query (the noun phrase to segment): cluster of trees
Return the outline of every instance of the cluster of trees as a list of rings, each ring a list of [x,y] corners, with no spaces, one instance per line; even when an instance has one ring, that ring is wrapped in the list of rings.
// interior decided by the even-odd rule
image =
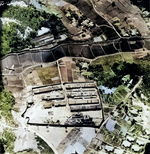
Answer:
[[[150,55],[149,55],[144,58],[140,59],[137,64],[133,63],[132,64],[125,62],[122,61],[117,63],[114,63],[112,67],[110,72],[105,72],[103,69],[102,65],[90,65],[88,71],[90,73],[88,77],[88,78],[96,81],[98,85],[102,85],[110,88],[117,87],[121,85],[123,85],[127,86],[127,85],[129,81],[129,80],[133,79],[132,85],[128,87],[131,88],[139,81],[139,77],[142,76],[143,76],[143,80],[142,85],[138,88],[135,90],[140,99],[142,94],[148,98],[147,100],[141,99],[144,103],[150,103],[150,63],[149,64],[150,59]],[[109,102],[114,102],[113,96],[109,94],[103,94],[104,93],[100,91],[102,96],[103,95],[104,95],[103,101],[106,102],[111,103]],[[125,82],[125,79],[128,80],[128,82]],[[129,78],[129,79],[127,78],[128,76]]]
[[[99,85],[103,85],[110,88],[117,87],[120,85],[124,84],[123,83],[122,79],[124,76],[129,74],[131,79],[133,79],[133,85],[137,83],[138,81],[138,76],[139,76],[143,75],[143,71],[142,71],[140,66],[136,64],[132,64],[125,62],[121,61],[123,62],[118,63],[114,63],[112,67],[110,72],[105,72],[101,64],[97,65],[90,65],[88,72],[92,72],[94,74],[89,77],[89,78],[94,80],[98,82],[96,83]]]
[[[7,90],[2,90],[4,91],[0,92],[0,106],[1,116],[3,116],[7,122],[11,122],[13,119],[13,117],[11,111],[12,110],[15,103],[15,99],[12,93],[10,92],[5,91]]]
[[[9,26],[6,24],[3,25],[1,33],[1,45],[0,47],[1,55],[4,56],[11,52],[18,52],[25,48],[29,47],[30,46],[34,47],[34,43],[31,40],[30,34],[26,39],[25,39],[17,34],[17,29],[20,30],[21,28],[21,26],[17,25],[18,24],[11,22],[13,23],[9,23]]]
[[[34,30],[38,31],[36,30],[38,30],[43,19],[42,15],[41,17],[41,12],[37,10],[32,6],[27,7],[13,6],[11,5],[7,8],[9,9],[7,9],[3,12],[2,17],[5,17],[18,20],[19,21],[21,21],[21,24],[27,26],[28,26]]]
[[[136,92],[140,99],[141,94],[144,94],[148,99],[149,104],[150,102],[150,62],[149,64],[150,60],[150,55],[149,55],[144,58],[140,60],[139,65],[140,68],[142,73],[143,73],[143,80],[142,84],[136,91]]]
[[[13,6],[12,5],[4,9],[2,15],[3,18],[15,19],[17,21],[15,22],[9,22],[9,24],[4,24],[2,27],[2,31],[0,32],[1,40],[1,44],[0,51],[2,56],[4,56],[9,53],[12,52],[18,52],[25,48],[30,47],[34,47],[34,43],[31,40],[37,36],[37,31],[43,26],[51,29],[54,36],[58,37],[58,33],[62,30],[64,26],[63,26],[61,21],[58,17],[53,14],[47,13],[44,11],[40,11],[36,9],[33,5],[31,5],[27,7]],[[29,27],[32,29],[26,37],[22,37],[18,32],[20,31],[23,36],[27,33],[25,33],[27,27]]]
[[[6,128],[5,128],[2,134],[2,138],[0,139],[1,149],[2,151],[12,153],[10,154],[14,154],[14,143],[16,139],[16,137],[14,133],[10,130]]]

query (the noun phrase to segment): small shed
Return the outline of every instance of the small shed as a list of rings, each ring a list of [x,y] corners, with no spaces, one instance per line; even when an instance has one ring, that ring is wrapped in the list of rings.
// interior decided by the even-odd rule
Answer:
[[[134,142],[135,138],[134,140],[134,137],[132,137],[128,135],[127,134],[126,139],[130,142]]]
[[[138,145],[132,145],[131,149],[135,152],[139,153],[141,149]]]
[[[114,152],[114,154],[123,154],[124,152],[124,150],[120,149],[115,149]]]
[[[114,148],[114,147],[107,145],[106,144],[105,149],[107,152],[113,152]]]
[[[125,140],[126,141],[123,141],[122,145],[126,148],[130,148],[131,144],[129,141]]]
[[[82,69],[86,69],[84,70],[88,69],[88,64],[87,63],[83,63],[82,68]]]

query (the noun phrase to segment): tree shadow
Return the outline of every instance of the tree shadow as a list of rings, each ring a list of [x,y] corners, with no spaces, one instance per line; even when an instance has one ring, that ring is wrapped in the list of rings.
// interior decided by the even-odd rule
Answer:
[[[2,52],[1,54],[2,48],[2,44],[1,46],[2,40],[2,30],[3,24],[1,18],[4,11],[8,8],[7,4],[11,2],[11,0],[7,0],[3,1],[0,1],[0,61],[2,58]],[[0,93],[3,89],[3,85],[2,76],[2,71],[1,60],[0,63]]]

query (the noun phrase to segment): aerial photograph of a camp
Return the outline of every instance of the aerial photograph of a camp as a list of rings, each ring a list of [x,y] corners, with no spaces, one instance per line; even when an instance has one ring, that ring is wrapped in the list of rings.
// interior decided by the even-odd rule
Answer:
[[[0,154],[150,154],[150,0],[5,0],[0,2]]]

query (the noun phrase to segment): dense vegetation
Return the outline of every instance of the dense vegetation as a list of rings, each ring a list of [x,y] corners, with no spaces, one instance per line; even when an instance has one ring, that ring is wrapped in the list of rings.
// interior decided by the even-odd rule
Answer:
[[[86,73],[84,73],[85,77],[96,81],[98,85],[98,86],[102,85],[106,87],[111,88],[115,87],[117,88],[114,94],[105,94],[103,90],[100,90],[101,95],[104,103],[109,103],[109,105],[113,105],[117,104],[122,101],[125,96],[134,86],[139,80],[140,76],[143,76],[143,80],[142,85],[139,86],[136,90],[136,92],[139,97],[142,101],[142,102],[150,104],[150,65],[149,63],[150,59],[150,55],[149,55],[144,58],[136,60],[135,62],[129,63],[125,61],[119,61],[107,67],[109,67],[111,68],[107,70],[109,71],[104,70],[104,66],[103,65],[98,63],[94,64],[92,63],[89,67]],[[142,97],[146,96],[146,98],[145,99]]]
[[[7,92],[6,90],[2,90],[4,91],[0,92],[0,111],[1,115],[0,116],[3,116],[7,122],[12,122],[13,117],[11,113],[11,109],[12,110],[15,103],[15,99],[11,92]]]
[[[16,137],[14,133],[10,130],[6,128],[7,129],[3,129],[5,130],[3,131],[1,139],[0,138],[1,143],[4,147],[5,152],[10,152],[8,153],[14,154],[14,143],[16,139]]]
[[[40,149],[40,153],[43,154],[54,154],[53,150],[51,149],[45,141],[38,136],[37,135],[36,140],[38,143],[38,149]]]
[[[17,52],[23,49],[24,48],[31,46],[29,45],[34,46],[34,44],[35,43],[31,42],[31,37],[27,37],[26,39],[23,38],[18,35],[17,34],[17,29],[20,30],[21,28],[21,26],[20,26],[15,23],[9,23],[9,26],[5,24],[4,26],[3,24],[2,31],[2,36],[1,41],[2,39],[1,48],[1,55],[3,56],[9,53],[10,52]]]
[[[18,52],[23,49],[29,47],[34,47],[34,43],[30,40],[33,40],[31,39],[37,36],[37,31],[43,26],[49,28],[51,28],[51,30],[55,38],[58,38],[58,34],[64,27],[62,24],[61,20],[53,14],[46,13],[45,11],[41,11],[37,10],[34,6],[31,5],[27,7],[13,6],[12,5],[10,6],[5,8],[5,10],[3,10],[2,17],[5,18],[9,19],[13,19],[16,21],[12,22],[8,22],[8,23],[3,25],[2,30],[0,34],[1,38],[1,44],[0,51],[2,56],[4,56],[10,52]],[[27,33],[27,29],[29,29],[28,31]]]
[[[93,73],[89,76],[89,78],[94,80],[98,82],[97,83],[98,85],[102,85],[106,86],[110,88],[114,87],[118,87],[118,86],[123,84],[125,82],[121,79],[125,76],[129,74],[130,75],[130,79],[134,79],[133,82],[134,85],[138,80],[138,76],[140,76],[144,73],[140,70],[140,66],[139,66],[136,64],[132,63],[132,64],[125,62],[121,61],[120,63],[114,63],[109,72],[104,71],[102,65],[90,65],[88,71]]]

